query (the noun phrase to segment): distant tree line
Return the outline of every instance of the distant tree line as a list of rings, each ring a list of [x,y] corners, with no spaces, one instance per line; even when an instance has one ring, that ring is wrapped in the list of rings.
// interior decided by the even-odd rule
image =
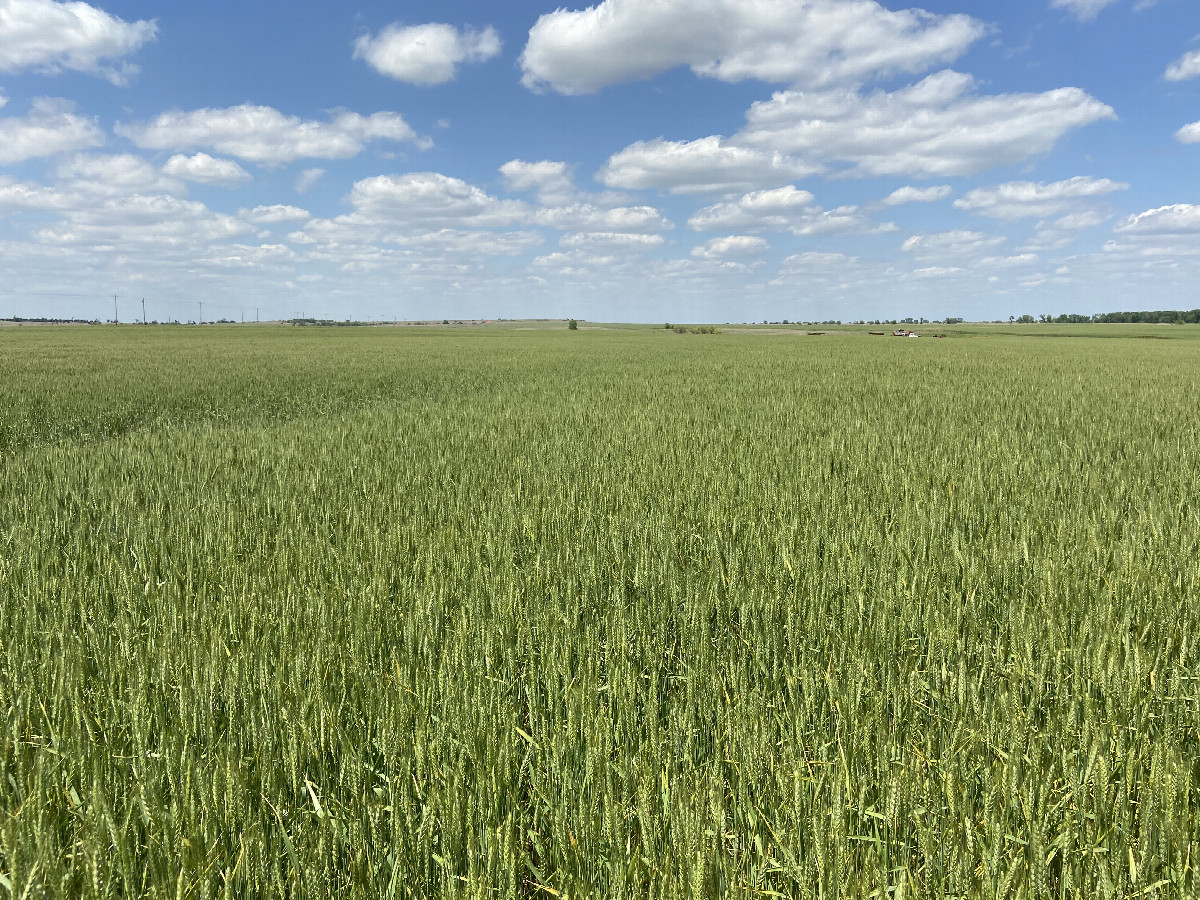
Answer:
[[[1095,323],[1118,324],[1200,324],[1200,308],[1187,311],[1168,310],[1111,312],[1088,315],[1079,314],[1041,315],[1036,318],[1027,314],[1009,320],[1022,324],[1041,323],[1064,324],[1088,324]]]
[[[1200,309],[1193,309],[1189,311],[1169,311],[1116,312],[1100,314],[1091,317],[1091,321],[1105,323],[1183,324],[1200,324]],[[1059,317],[1054,320],[1058,321],[1064,317]]]

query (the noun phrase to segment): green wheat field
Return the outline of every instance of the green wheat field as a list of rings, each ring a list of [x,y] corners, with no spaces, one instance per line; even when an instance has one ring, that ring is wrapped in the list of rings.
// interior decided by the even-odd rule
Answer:
[[[557,323],[531,327],[4,327],[0,341],[0,898],[338,898],[1182,898],[1200,895],[1200,332],[1193,326],[958,326],[943,340],[897,340],[846,326],[815,337],[797,328],[722,328],[718,335]]]

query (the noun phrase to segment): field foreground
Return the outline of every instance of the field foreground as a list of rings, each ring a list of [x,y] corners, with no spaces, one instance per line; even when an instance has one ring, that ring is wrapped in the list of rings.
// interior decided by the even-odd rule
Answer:
[[[1036,340],[1006,333],[913,342],[856,335],[679,334],[649,329],[10,328],[0,340],[0,897],[1028,897],[1196,897],[1200,859],[1200,330],[1109,328]]]

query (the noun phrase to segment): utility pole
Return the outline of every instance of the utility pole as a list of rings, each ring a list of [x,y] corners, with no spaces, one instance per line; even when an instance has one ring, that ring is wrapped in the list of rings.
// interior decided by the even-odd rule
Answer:
[[[199,324],[202,325],[204,324],[203,315],[203,302],[199,300]]]
[[[145,301],[143,297],[141,301],[143,313],[143,325],[147,324],[146,318]]]
[[[118,295],[114,293],[113,297],[114,307],[114,324],[119,324],[118,311],[117,301],[118,299]]]
[[[257,324],[260,320],[259,315],[259,307],[255,307],[256,315],[255,320]]]

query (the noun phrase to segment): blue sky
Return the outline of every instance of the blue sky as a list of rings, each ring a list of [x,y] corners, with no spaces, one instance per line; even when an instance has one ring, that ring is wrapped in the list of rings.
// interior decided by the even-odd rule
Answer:
[[[121,317],[184,320],[292,317],[384,319],[567,317],[614,321],[856,320],[910,316],[992,319],[1020,315],[1200,306],[1200,7],[1194,0],[930,0],[919,7],[872,0],[607,0],[589,9],[536,2],[334,3],[311,1],[185,4],[0,0],[0,315],[111,318],[115,293]]]

